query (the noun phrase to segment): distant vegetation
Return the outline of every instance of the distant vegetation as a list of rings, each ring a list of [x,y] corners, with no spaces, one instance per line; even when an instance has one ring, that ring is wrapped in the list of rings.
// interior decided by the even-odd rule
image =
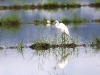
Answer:
[[[15,3],[14,5],[10,6],[0,6],[0,10],[7,10],[5,9],[16,10],[25,9],[25,10],[30,9],[34,10],[32,9],[46,9],[53,10],[59,8],[66,8],[64,7],[71,8],[80,8],[81,6],[85,6],[96,7],[100,7],[100,0],[96,0],[94,1],[96,2],[85,5],[82,5],[75,2],[71,2],[69,3],[65,2],[64,4],[64,2],[59,4],[59,3],[55,1],[55,2],[48,1],[48,2],[43,4],[39,3],[36,5],[34,3],[30,4],[30,5],[24,2],[23,3],[22,5],[17,3],[18,4]]]
[[[64,18],[62,20],[63,23],[82,23],[87,22],[87,20],[83,18],[77,17],[79,16],[75,15],[74,16],[72,19]]]

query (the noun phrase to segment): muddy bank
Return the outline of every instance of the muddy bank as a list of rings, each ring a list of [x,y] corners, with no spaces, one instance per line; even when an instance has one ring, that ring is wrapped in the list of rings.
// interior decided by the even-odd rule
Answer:
[[[34,44],[33,44],[29,46],[19,46],[22,48],[20,49],[25,48],[30,48],[34,50],[47,50],[51,48],[54,48],[52,49],[57,48],[75,48],[81,46],[86,47],[86,45],[84,44],[79,45],[74,43],[66,44],[53,44],[51,45],[47,43],[36,43]],[[12,46],[8,47],[5,47],[7,48],[1,47],[0,46],[1,51],[3,49],[18,49],[18,47],[16,46]]]
[[[42,50],[46,50],[51,48],[55,49],[53,48],[75,48],[81,46],[85,46],[83,47],[87,46],[84,44],[80,45],[72,43],[68,44],[55,44],[51,45],[47,43],[38,43],[34,44],[28,47],[32,48],[30,49]]]
[[[87,6],[94,7],[100,7],[100,3],[91,3]]]
[[[94,42],[90,43],[89,45],[83,44],[77,44],[73,43],[67,44],[51,44],[53,45],[46,43],[36,43],[29,46],[19,46],[21,47],[16,46],[4,47],[0,47],[0,50],[7,49],[17,49],[30,48],[34,50],[47,50],[51,48],[53,49],[58,48],[73,48],[73,49],[77,47],[81,47],[79,46],[83,47],[87,47],[88,46],[93,48],[100,49],[100,43],[92,43]]]

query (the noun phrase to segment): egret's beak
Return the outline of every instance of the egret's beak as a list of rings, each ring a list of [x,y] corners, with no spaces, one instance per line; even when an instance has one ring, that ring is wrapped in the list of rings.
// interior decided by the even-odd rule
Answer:
[[[56,21],[54,21],[53,23],[55,26],[56,22]]]

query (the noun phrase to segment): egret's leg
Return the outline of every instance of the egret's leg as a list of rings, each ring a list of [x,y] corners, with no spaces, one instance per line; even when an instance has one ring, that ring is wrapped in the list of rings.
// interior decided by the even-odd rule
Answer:
[[[64,44],[66,40],[65,39],[65,34],[63,32],[64,38]]]
[[[62,39],[61,37],[62,41],[62,45],[63,43],[63,32],[62,35]]]
[[[66,34],[62,33],[62,44],[66,43],[65,42],[65,35]]]

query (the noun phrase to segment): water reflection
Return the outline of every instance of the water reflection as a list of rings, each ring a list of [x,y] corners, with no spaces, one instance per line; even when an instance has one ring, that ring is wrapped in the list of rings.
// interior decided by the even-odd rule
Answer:
[[[59,62],[58,62],[54,68],[54,70],[56,70],[60,68],[62,69],[63,68],[67,65],[68,61],[68,60],[70,53],[67,53],[64,57],[63,56]]]
[[[56,48],[58,49],[43,50],[45,51],[39,50],[41,51],[32,50],[29,48],[26,49],[25,47],[23,50],[23,57],[16,49],[10,50],[12,49],[8,49],[0,50],[0,61],[3,61],[1,62],[0,63],[0,74],[3,75],[27,75],[27,74],[29,75],[34,74],[41,75],[41,74],[45,75],[49,75],[49,74],[53,75],[57,74],[60,75],[65,74],[80,75],[80,74],[83,75],[94,74],[99,75],[99,71],[100,67],[99,68],[100,64],[99,66],[100,60],[99,62],[100,57],[99,54],[94,53],[92,49],[90,48],[86,48],[86,49],[82,47],[79,48],[74,50],[72,49],[62,49]],[[66,56],[66,53],[70,53],[71,55],[71,57],[69,57],[69,62],[71,62],[67,64],[67,67],[63,67],[65,68],[57,71],[55,71],[51,68],[54,66],[55,66],[56,62],[59,61],[62,56],[64,56],[64,59],[66,59],[66,57],[68,54]],[[86,53],[85,54],[85,49],[88,52]],[[88,74],[87,74],[87,70],[88,70]],[[92,73],[90,72],[91,70],[92,72]],[[24,55],[24,60],[23,58]],[[61,60],[63,60],[62,58]],[[96,71],[93,71],[94,70]]]
[[[44,25],[38,24],[40,25],[30,24],[25,24],[21,25],[16,29],[11,28],[17,32],[11,33],[8,29],[10,27],[1,27],[0,30],[0,47],[4,47],[4,49],[0,49],[0,75],[100,75],[100,49],[98,48],[93,48],[89,47],[89,45],[93,40],[95,37],[96,36],[100,36],[100,27],[99,23],[91,23],[89,22],[84,24],[74,25],[73,23],[68,25],[68,28],[70,32],[71,36],[71,37],[66,40],[68,40],[66,43],[72,42],[68,39],[71,39],[79,44],[85,43],[86,45],[86,47],[77,47],[73,49],[74,48],[52,48],[45,50],[39,49],[39,50],[28,48],[31,45],[37,42],[37,41],[41,42],[41,40],[43,41],[50,42],[48,43],[53,42],[53,44],[57,44],[61,43],[61,37],[61,32],[60,31],[56,29],[54,25]],[[72,10],[70,10],[66,8],[64,10],[60,9],[55,10],[57,11],[45,10],[36,10],[38,9],[32,10],[17,10],[19,11],[11,10],[0,10],[0,17],[6,17],[9,15],[15,14],[19,16],[21,18],[21,22],[32,22],[36,19],[40,20],[46,17],[46,18],[50,20],[51,19],[60,20],[64,17],[73,18],[73,15],[76,14],[80,17],[85,18],[88,20],[91,20],[99,18],[99,11],[95,11],[95,8],[83,7],[80,8]],[[53,68],[60,59],[61,59],[64,55],[66,59],[66,53],[70,53],[70,57],[68,58],[70,63],[67,64],[67,67],[64,67],[66,64],[63,66],[64,68],[57,71],[54,71]],[[0,1],[0,5],[12,5],[15,3],[11,0],[11,2],[7,1],[8,3],[7,4],[5,0],[4,1]],[[93,2],[93,0],[84,0],[82,4],[87,3]],[[5,48],[11,46],[17,46],[17,48],[13,49]],[[37,0],[33,0],[33,3],[37,4],[38,2]],[[30,4],[31,4],[31,0],[25,0]],[[22,44],[24,46],[29,46],[26,48],[22,48]],[[46,1],[44,0],[38,0],[43,3]],[[59,0],[59,2],[63,2],[65,0]],[[88,10],[91,12],[90,14],[88,11]],[[17,2],[21,2],[21,3],[23,2],[19,1]],[[77,39],[74,38],[78,37],[77,38]]]

